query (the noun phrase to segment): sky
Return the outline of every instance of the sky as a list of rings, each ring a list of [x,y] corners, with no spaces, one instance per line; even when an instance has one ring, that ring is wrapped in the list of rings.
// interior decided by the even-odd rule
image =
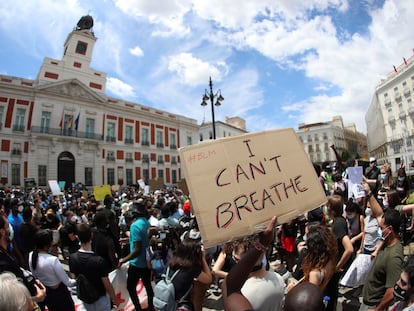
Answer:
[[[93,32],[98,39],[94,47],[91,68],[107,73],[106,95],[194,118],[198,124],[211,121],[211,106],[201,107],[201,102],[211,76],[214,94],[220,90],[224,100],[221,106],[215,108],[215,119],[224,122],[226,117],[238,116],[245,119],[248,132],[290,127],[297,129],[299,124],[330,121],[334,115],[342,115],[345,126],[355,122],[358,131],[366,133],[365,115],[377,85],[396,66],[413,55],[414,43],[414,0],[171,0],[14,0],[0,2],[0,74],[32,79],[36,78],[44,57],[62,59],[64,41],[82,16],[89,14],[94,18]]]

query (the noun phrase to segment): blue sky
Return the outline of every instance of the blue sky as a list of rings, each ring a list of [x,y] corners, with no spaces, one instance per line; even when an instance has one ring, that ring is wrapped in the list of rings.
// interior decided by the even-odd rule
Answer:
[[[94,49],[92,68],[108,73],[107,95],[185,115],[201,122],[211,120],[210,106],[204,108],[199,105],[211,75],[215,90],[220,89],[225,99],[220,107],[215,110],[217,120],[225,121],[225,117],[239,116],[246,119],[248,131],[290,127],[297,128],[300,123],[328,121],[335,115],[342,115],[345,124],[355,123],[359,131],[366,132],[364,117],[376,86],[384,76],[413,54],[414,1],[400,0],[255,0],[91,0],[87,1],[63,0],[16,0],[0,2],[0,73],[14,76],[35,79],[44,57],[62,59],[64,41],[82,16],[89,13],[94,19],[94,32],[98,39]]]

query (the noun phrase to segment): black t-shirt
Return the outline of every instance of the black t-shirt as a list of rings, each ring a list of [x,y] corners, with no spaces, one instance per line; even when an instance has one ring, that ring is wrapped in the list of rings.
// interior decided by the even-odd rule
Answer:
[[[199,266],[192,266],[194,267],[186,268],[182,268],[174,278],[172,281],[173,285],[174,283],[176,301],[177,300],[178,302],[187,292],[192,285],[193,281],[199,276],[202,271],[201,267]],[[170,276],[171,277],[175,272],[170,269],[169,277]]]
[[[23,243],[23,252],[27,254],[35,249],[36,245],[36,241],[35,238],[37,230],[38,229],[29,223],[24,223],[20,225],[20,233]]]
[[[70,272],[74,273],[77,277],[80,274],[84,274],[89,281],[93,284],[101,295],[105,295],[106,291],[102,282],[101,278],[107,276],[110,271],[109,265],[103,257],[97,255],[92,252],[77,251],[76,253],[70,255],[69,264]]]
[[[102,229],[98,229],[94,231],[94,232],[92,244],[93,249],[96,254],[102,257],[111,265],[111,270],[115,269],[117,264],[116,260],[115,249],[114,243],[112,238],[106,230]]]
[[[347,235],[348,234],[347,223],[345,219],[341,216],[335,218],[333,223],[332,226],[332,230],[337,240],[338,252],[338,260],[341,258],[345,250],[343,245],[342,242],[343,237]]]

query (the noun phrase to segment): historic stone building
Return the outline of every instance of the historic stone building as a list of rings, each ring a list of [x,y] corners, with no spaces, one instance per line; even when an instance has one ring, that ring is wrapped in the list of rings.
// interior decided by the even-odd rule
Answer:
[[[177,148],[199,142],[199,127],[196,120],[105,95],[106,74],[90,68],[94,45],[97,39],[92,31],[93,21],[90,16],[85,16],[79,22],[77,26],[68,36],[64,44],[64,53],[61,60],[45,58],[36,79],[32,80],[0,75],[0,140],[1,184],[23,187],[25,178],[34,178],[39,186],[47,186],[47,180],[65,181],[66,186],[79,182],[89,186],[104,184],[115,184],[124,185],[135,184],[138,179],[150,180],[161,179],[165,185],[175,185],[182,176],[179,156]]]

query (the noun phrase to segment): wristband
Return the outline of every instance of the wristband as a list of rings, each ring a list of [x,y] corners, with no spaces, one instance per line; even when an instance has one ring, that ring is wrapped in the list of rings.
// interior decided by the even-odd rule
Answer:
[[[264,253],[265,252],[267,252],[268,248],[269,247],[265,247],[262,243],[259,242],[261,241],[255,240],[253,244],[253,245],[255,248],[257,250]]]

